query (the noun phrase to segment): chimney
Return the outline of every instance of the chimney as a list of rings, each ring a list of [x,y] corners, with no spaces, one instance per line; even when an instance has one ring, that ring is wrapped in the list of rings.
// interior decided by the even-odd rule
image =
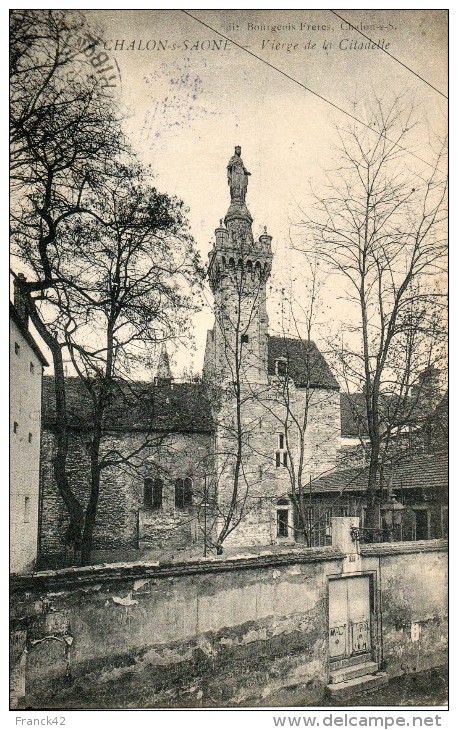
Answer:
[[[24,274],[19,273],[14,281],[14,306],[20,318],[24,324],[27,329],[28,327],[28,311],[25,297],[22,291],[20,282],[18,280],[26,282],[26,278]]]

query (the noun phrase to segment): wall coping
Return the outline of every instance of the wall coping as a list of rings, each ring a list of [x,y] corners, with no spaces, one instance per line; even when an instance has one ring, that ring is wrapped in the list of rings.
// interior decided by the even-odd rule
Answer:
[[[215,557],[195,558],[178,562],[128,562],[105,564],[40,571],[23,575],[13,574],[10,579],[10,591],[39,590],[58,587],[74,587],[96,583],[102,580],[115,580],[176,577],[200,574],[210,574],[241,570],[276,567],[295,564],[303,564],[345,559],[345,555],[340,549],[330,546],[317,548],[303,548],[280,552],[264,551],[257,554],[248,554],[225,557]],[[423,553],[448,551],[448,540],[429,540],[425,541],[361,544],[360,549],[361,557]]]
[[[264,551],[256,555],[249,554],[226,557],[196,558],[180,562],[136,562],[105,564],[40,571],[34,573],[21,575],[12,575],[10,579],[10,592],[26,590],[39,590],[58,587],[73,587],[100,582],[102,580],[114,580],[176,577],[200,574],[209,574],[240,570],[254,569],[337,560],[342,560],[345,556],[340,549],[330,546],[318,548],[305,548],[278,553]]]
[[[360,552],[363,557],[367,556],[392,555],[420,553],[431,552],[444,551],[448,552],[448,540],[440,539],[435,540],[430,540],[406,542],[395,542],[364,544],[360,544]]]

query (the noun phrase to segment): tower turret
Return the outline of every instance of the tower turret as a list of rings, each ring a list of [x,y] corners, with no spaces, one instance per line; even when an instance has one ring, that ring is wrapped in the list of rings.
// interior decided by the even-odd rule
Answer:
[[[169,358],[165,342],[163,342],[156,371],[156,375],[154,380],[156,384],[161,385],[170,385],[172,380],[172,374],[171,374]]]
[[[267,354],[268,320],[266,308],[266,286],[271,270],[272,257],[271,244],[272,238],[264,227],[264,233],[255,242],[252,230],[253,220],[246,204],[246,196],[249,173],[246,169],[241,158],[241,148],[237,147],[227,166],[227,178],[230,191],[230,205],[224,219],[215,231],[215,241],[209,257],[208,277],[215,301],[214,360],[215,375],[222,381],[234,380],[234,369],[238,361],[243,377],[254,382],[267,380]]]

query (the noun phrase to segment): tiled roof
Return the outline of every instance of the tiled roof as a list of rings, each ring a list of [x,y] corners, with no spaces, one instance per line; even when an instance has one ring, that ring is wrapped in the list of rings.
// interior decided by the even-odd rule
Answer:
[[[339,385],[331,371],[324,357],[320,352],[314,342],[293,338],[269,336],[268,345],[268,375],[275,375],[275,364],[277,359],[286,358],[288,365],[288,373],[297,387],[305,387],[309,379],[309,387],[318,387],[326,389],[339,389]]]
[[[205,389],[201,383],[177,383],[157,385],[141,381],[127,383],[123,382],[117,385],[112,405],[107,409],[104,427],[109,430],[125,430],[195,432],[209,433],[214,429],[210,402]],[[91,397],[80,379],[75,377],[66,377],[66,392],[67,408],[70,426],[74,428],[87,428],[91,422]],[[43,378],[42,418],[44,427],[52,427],[55,423],[54,377],[47,376]]]
[[[448,393],[442,397],[438,406],[428,412],[426,404],[419,402],[417,398],[410,397],[400,405],[400,401],[394,396],[380,396],[380,413],[381,423],[388,423],[392,425],[409,426],[416,428],[429,424],[438,426],[442,431],[447,430],[448,412]],[[368,433],[365,397],[363,393],[341,393],[340,399],[341,403],[341,437],[358,438],[356,437],[368,438]]]
[[[364,438],[368,435],[365,397],[363,393],[341,393],[340,397],[341,417],[341,433],[342,437],[346,437],[355,438],[360,437]]]
[[[394,466],[390,485],[393,490],[400,489],[416,489],[447,488],[448,482],[448,452],[436,452],[412,456],[403,458],[399,463]],[[368,467],[344,469],[340,471],[336,470],[312,481],[312,491],[318,493],[363,491],[367,489]]]

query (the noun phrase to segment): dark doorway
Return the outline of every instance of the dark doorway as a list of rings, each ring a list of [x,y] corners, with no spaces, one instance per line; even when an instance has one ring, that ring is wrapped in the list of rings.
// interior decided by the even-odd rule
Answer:
[[[414,510],[415,514],[416,522],[416,540],[425,540],[429,539],[428,520],[428,512],[425,508],[421,510]]]

